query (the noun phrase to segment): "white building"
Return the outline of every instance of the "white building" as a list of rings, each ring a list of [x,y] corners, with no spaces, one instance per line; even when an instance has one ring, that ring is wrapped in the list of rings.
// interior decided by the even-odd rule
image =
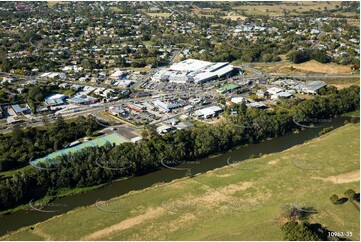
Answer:
[[[279,93],[283,91],[283,89],[276,87],[272,87],[268,89],[267,92],[271,95],[277,95],[275,94]]]
[[[169,132],[174,129],[175,129],[175,128],[169,125],[165,125],[167,124],[163,125],[159,127],[157,127],[157,130],[156,128],[158,134],[164,134]]]
[[[178,103],[167,103],[159,100],[155,100],[157,101],[154,101],[154,105],[159,108],[163,110],[163,111],[170,112],[172,111],[170,110],[180,107],[180,104]]]
[[[168,69],[164,69],[157,72],[153,75],[152,80],[157,81],[166,81],[178,83],[185,83],[189,82],[202,83],[216,79],[227,75],[231,73],[235,68],[227,62],[221,62],[217,63],[204,61],[193,59],[188,59],[181,62],[171,65]]]
[[[229,100],[233,103],[238,104],[243,102],[244,100],[246,103],[249,102],[246,98],[242,97],[234,97]]]
[[[193,115],[199,119],[205,119],[215,117],[220,113],[224,110],[223,109],[217,106],[209,106],[211,107],[204,108],[196,111]]]
[[[326,86],[326,83],[322,81],[313,81],[309,82],[305,82],[307,83],[303,84],[302,89],[303,92],[309,94],[317,94],[320,89]]]

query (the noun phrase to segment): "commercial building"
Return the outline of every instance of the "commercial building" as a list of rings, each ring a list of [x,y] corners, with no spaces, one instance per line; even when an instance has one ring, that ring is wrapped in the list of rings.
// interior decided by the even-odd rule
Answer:
[[[174,126],[175,125],[179,123],[180,121],[179,120],[175,118],[172,118],[164,122],[166,123]]]
[[[238,104],[242,103],[244,101],[245,103],[249,103],[249,100],[247,98],[239,96],[240,97],[232,97],[230,101],[231,103]]]
[[[178,103],[167,103],[159,100],[155,100],[157,101],[154,101],[154,105],[162,110],[166,112],[170,112],[173,110],[171,109],[179,108],[181,105]]]
[[[167,124],[163,125],[159,127],[158,126],[156,130],[158,134],[164,134],[169,132],[175,129],[173,126],[169,125],[165,125]]]
[[[217,106],[211,106],[206,108],[205,108],[195,111],[193,115],[194,116],[199,119],[206,119],[215,117],[223,111],[223,109]]]
[[[310,81],[312,82],[307,82],[303,85],[302,90],[302,92],[309,94],[317,94],[320,89],[326,86],[326,83],[322,81]]]
[[[82,104],[86,104],[87,102],[88,101],[82,98],[76,97],[74,97],[69,99],[68,100],[69,103]]]
[[[281,88],[276,87],[272,87],[268,89],[267,92],[267,93],[271,95],[275,95],[281,92],[283,92],[283,89]]]
[[[50,96],[49,95],[46,99],[45,97],[45,104],[48,106],[56,106],[65,104],[65,99],[68,97],[62,94],[55,94]]]
[[[153,75],[152,80],[157,81],[167,81],[177,83],[185,83],[189,82],[202,83],[206,82],[228,75],[232,73],[235,68],[227,62],[223,62],[217,63],[204,61],[193,59],[188,59],[181,62],[171,65],[168,69],[164,69],[157,72]]]
[[[110,113],[115,116],[121,116],[126,115],[127,112],[125,111],[126,110],[120,107],[110,107],[109,109],[109,113]]]
[[[291,98],[295,92],[296,91],[290,90],[286,91],[282,91],[275,94],[271,96],[271,99],[275,100],[276,99],[282,99]]]
[[[263,103],[261,102],[253,102],[246,104],[247,107],[259,109],[265,109],[269,108]]]
[[[24,115],[29,114],[31,113],[31,109],[30,108],[27,104],[21,104],[19,105],[11,105],[11,107],[16,114],[19,115]]]
[[[136,105],[127,105],[127,109],[128,108],[131,110],[142,113],[144,112],[144,109],[143,108]]]
[[[127,75],[127,72],[125,71],[117,70],[109,76],[109,78],[114,80],[119,79],[123,76]]]
[[[135,143],[142,140],[143,138],[141,136],[137,136],[133,138],[132,137],[131,142]]]
[[[284,79],[282,80],[278,80],[273,83],[275,84],[285,88],[293,90],[299,93],[312,94],[314,94],[313,95],[318,93],[320,89],[326,86],[326,83],[322,81],[313,81],[305,82],[296,80],[292,80]],[[272,89],[277,89],[282,90],[282,89],[275,87]],[[271,94],[275,94],[277,93],[273,93]]]

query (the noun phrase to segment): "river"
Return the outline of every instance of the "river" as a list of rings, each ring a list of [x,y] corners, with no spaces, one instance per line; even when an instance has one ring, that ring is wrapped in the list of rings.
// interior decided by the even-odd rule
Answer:
[[[165,182],[169,182],[175,179],[181,178],[185,176],[186,170],[174,170],[165,168],[160,170],[140,176],[135,177],[115,182],[98,189],[83,193],[56,199],[46,207],[42,208],[43,212],[31,210],[23,210],[7,215],[0,217],[0,236],[5,234],[10,231],[16,230],[24,226],[28,226],[48,219],[54,216],[59,215],[81,206],[93,205],[98,200],[107,200],[127,193],[134,190],[140,190],[151,186],[156,183]],[[339,117],[321,124],[315,128],[307,128],[298,133],[294,133],[284,136],[256,144],[249,145],[226,152],[220,155],[199,160],[192,163],[183,164],[177,167],[184,167],[191,168],[192,174],[203,173],[213,169],[228,165],[227,160],[230,156],[232,161],[239,161],[248,159],[251,155],[266,154],[283,151],[291,147],[305,142],[319,136],[319,131],[326,127],[332,126],[335,128],[342,126],[345,120],[350,120],[350,117]]]

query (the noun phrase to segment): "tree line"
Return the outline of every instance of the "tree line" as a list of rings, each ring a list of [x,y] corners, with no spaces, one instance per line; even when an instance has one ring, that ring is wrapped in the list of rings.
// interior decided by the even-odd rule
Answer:
[[[88,118],[80,117],[71,122],[66,122],[62,117],[58,117],[55,123],[46,129],[39,129],[32,127],[24,129],[18,126],[15,126],[11,134],[0,134],[0,171],[7,171],[11,169],[22,167],[28,165],[30,159],[33,158],[41,157],[48,154],[63,148],[63,144],[70,143],[85,136],[88,130],[92,132],[102,127],[97,124],[95,117],[89,116]]]
[[[327,54],[325,50],[311,49],[306,49],[304,50],[299,50],[291,51],[287,56],[289,60],[296,64],[305,62],[311,60],[315,60],[321,63],[327,63],[331,62],[332,58],[329,56]]]
[[[47,195],[52,195],[62,188],[72,188],[92,186],[108,182],[121,177],[142,174],[162,168],[161,160],[194,160],[227,150],[235,146],[256,143],[266,139],[281,136],[300,128],[292,121],[295,119],[299,120],[309,117],[321,119],[334,117],[344,113],[359,109],[359,86],[352,86],[325,96],[318,96],[311,100],[307,100],[296,105],[288,112],[276,111],[272,113],[251,108],[245,109],[240,108],[236,119],[210,126],[206,125],[197,126],[191,129],[186,129],[160,136],[155,133],[154,128],[149,127],[143,132],[144,139],[136,143],[123,143],[117,146],[109,144],[102,147],[90,147],[70,155],[65,155],[56,159],[54,163],[44,166],[54,170],[42,169],[40,173],[37,169],[29,169],[16,173],[13,177],[0,180],[0,209],[2,210],[16,206]],[[231,125],[233,121],[238,125]]]

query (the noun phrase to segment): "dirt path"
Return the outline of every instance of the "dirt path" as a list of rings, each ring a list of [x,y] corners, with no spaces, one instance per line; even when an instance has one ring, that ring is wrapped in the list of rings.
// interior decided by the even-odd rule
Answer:
[[[84,237],[79,240],[97,240],[105,237],[112,233],[117,232],[128,229],[148,220],[153,219],[162,215],[165,211],[164,209],[157,207],[159,208],[154,208],[150,209],[143,214],[130,218],[126,219],[119,223],[103,229],[99,230]]]
[[[331,176],[326,178],[314,177],[312,178],[320,180],[331,182],[337,184],[349,183],[357,181],[361,180],[360,179],[360,170],[356,170],[351,172],[345,173],[335,176]]]

